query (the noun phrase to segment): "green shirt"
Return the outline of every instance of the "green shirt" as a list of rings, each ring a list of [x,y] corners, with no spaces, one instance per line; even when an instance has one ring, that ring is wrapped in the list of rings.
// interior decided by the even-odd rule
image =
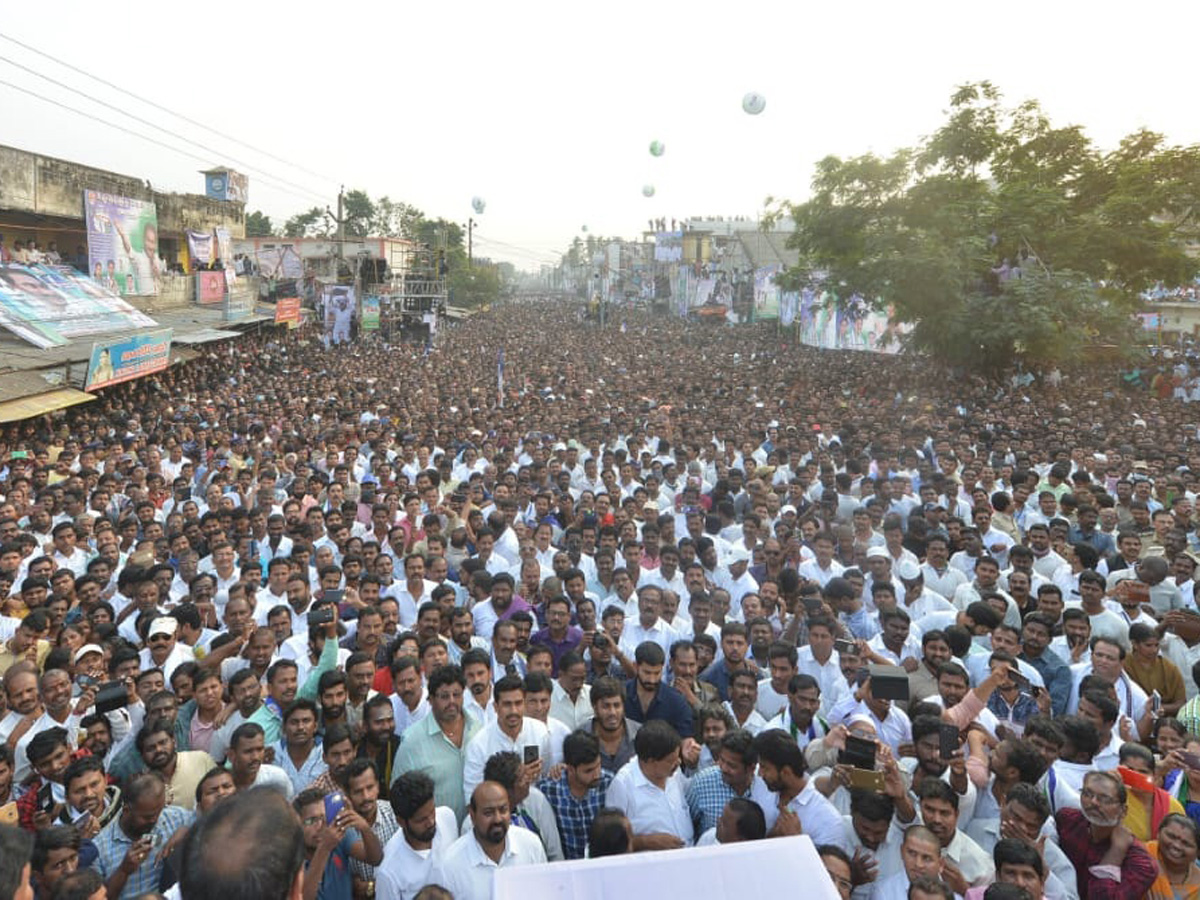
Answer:
[[[463,713],[464,723],[462,746],[458,748],[444,735],[432,712],[406,730],[393,770],[393,781],[402,773],[413,770],[424,772],[432,779],[435,788],[434,799],[436,806],[448,806],[454,811],[460,824],[466,815],[466,802],[463,785],[463,776],[466,748],[482,727],[472,716]]]

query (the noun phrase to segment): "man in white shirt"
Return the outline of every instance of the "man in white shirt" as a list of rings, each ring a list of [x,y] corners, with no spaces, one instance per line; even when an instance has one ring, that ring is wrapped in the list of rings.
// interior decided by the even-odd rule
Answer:
[[[449,807],[434,807],[434,783],[426,773],[414,770],[403,774],[392,783],[389,794],[393,812],[400,828],[385,845],[383,863],[375,868],[377,900],[411,900],[431,879],[432,870],[456,839],[458,832],[455,814]]]
[[[621,810],[629,818],[634,834],[633,850],[673,849],[693,844],[694,828],[685,793],[686,780],[679,769],[681,738],[669,724],[661,720],[650,720],[640,728],[634,738],[635,756],[618,771],[608,789],[606,801],[608,805]]]
[[[534,783],[551,763],[551,748],[549,730],[545,724],[525,715],[525,694],[523,681],[519,675],[506,676],[496,683],[493,689],[496,721],[486,725],[468,744],[464,764],[464,795],[469,796],[482,781],[484,768],[488,759],[495,753],[502,751],[515,752],[521,757],[529,771],[529,781]]]
[[[766,729],[755,738],[754,747],[759,756],[759,774],[770,790],[778,795],[779,815],[773,834],[806,833],[816,845],[832,844],[850,852],[841,816],[827,798],[816,790],[815,783],[808,776],[808,768],[804,753],[788,733],[777,729]]]
[[[525,828],[511,826],[511,814],[507,791],[496,782],[481,782],[472,794],[469,804],[470,831],[455,841],[433,867],[430,882],[446,888],[456,900],[491,900],[496,869],[503,867],[547,863],[546,854],[538,837]]]

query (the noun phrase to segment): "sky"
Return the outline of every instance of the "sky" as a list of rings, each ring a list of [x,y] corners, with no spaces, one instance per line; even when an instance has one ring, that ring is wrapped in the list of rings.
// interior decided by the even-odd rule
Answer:
[[[532,270],[555,261],[577,234],[637,237],[651,217],[756,216],[767,197],[805,199],[815,162],[828,154],[888,153],[933,131],[942,120],[955,85],[989,79],[1014,103],[1037,98],[1055,124],[1080,124],[1102,149],[1141,126],[1161,132],[1174,144],[1200,143],[1192,56],[1179,36],[1197,33],[1200,4],[1163,2],[1140,6],[1079,2],[923,3],[635,2],[386,3],[345,0],[333,5],[267,1],[201,7],[134,0],[102,4],[63,0],[49,17],[38,4],[9,4],[0,23],[0,32],[83,70],[83,74],[0,39],[0,143],[148,179],[159,189],[203,193],[202,168],[227,163],[249,175],[249,210],[263,210],[277,223],[314,205],[335,207],[339,185],[411,203],[429,215],[466,222],[476,195],[487,202],[476,224],[476,253]],[[219,131],[219,136],[86,77],[91,74]],[[740,100],[750,90],[767,98],[762,115],[745,115]],[[90,112],[102,121],[88,120],[8,85]],[[108,126],[113,123],[186,151],[182,154]],[[666,144],[661,158],[648,153],[653,139]],[[134,121],[100,101],[145,120]]]

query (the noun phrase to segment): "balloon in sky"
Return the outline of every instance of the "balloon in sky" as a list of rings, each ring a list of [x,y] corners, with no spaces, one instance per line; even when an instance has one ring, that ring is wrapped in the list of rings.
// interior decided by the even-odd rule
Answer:
[[[651,142],[649,148],[651,155],[657,157],[662,156],[665,151],[665,145],[660,141],[656,140]]]
[[[645,184],[642,189],[643,196],[649,198],[655,196],[655,187],[650,184]]]
[[[484,199],[478,196],[474,196],[471,201],[473,210],[477,214],[481,214],[485,211],[486,203]]]
[[[765,99],[762,95],[755,92],[750,92],[744,95],[742,102],[742,108],[747,114],[754,115],[760,114],[765,108]]]

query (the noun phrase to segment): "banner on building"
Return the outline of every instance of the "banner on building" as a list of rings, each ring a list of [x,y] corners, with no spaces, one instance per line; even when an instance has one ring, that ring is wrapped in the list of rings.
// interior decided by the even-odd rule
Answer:
[[[362,299],[362,306],[360,324],[363,331],[379,330],[380,326],[381,298],[377,295],[365,295]]]
[[[671,232],[657,232],[655,238],[654,260],[658,262],[681,262],[683,254],[683,234],[681,230]]]
[[[144,333],[130,337],[93,343],[85,385],[88,391],[131,380],[166,369],[169,363],[173,329],[167,328]]]
[[[114,293],[143,296],[157,295],[165,267],[159,256],[156,208],[154,203],[90,190],[84,190],[84,207],[88,238],[89,271],[93,278]]]
[[[202,304],[214,304],[221,303],[226,297],[226,278],[224,270],[215,270],[213,271],[201,271],[196,274],[197,284],[197,301]]]
[[[287,245],[282,247],[263,248],[256,251],[255,257],[259,272],[262,277],[280,279],[298,279],[304,276],[303,262],[294,247]]]
[[[276,303],[274,320],[276,324],[288,323],[291,328],[297,326],[301,319],[301,300],[297,297],[290,298],[279,298]]]
[[[208,266],[214,260],[214,234],[199,233],[190,230],[186,232],[189,255],[193,263]]]
[[[356,310],[355,291],[351,285],[325,285],[322,290],[322,307],[324,326],[324,337],[326,346],[349,342],[352,318]]]
[[[21,338],[43,349],[63,345],[75,336],[113,331],[127,331],[157,325],[155,321],[103,286],[68,266],[20,265],[0,265],[0,324]]]

